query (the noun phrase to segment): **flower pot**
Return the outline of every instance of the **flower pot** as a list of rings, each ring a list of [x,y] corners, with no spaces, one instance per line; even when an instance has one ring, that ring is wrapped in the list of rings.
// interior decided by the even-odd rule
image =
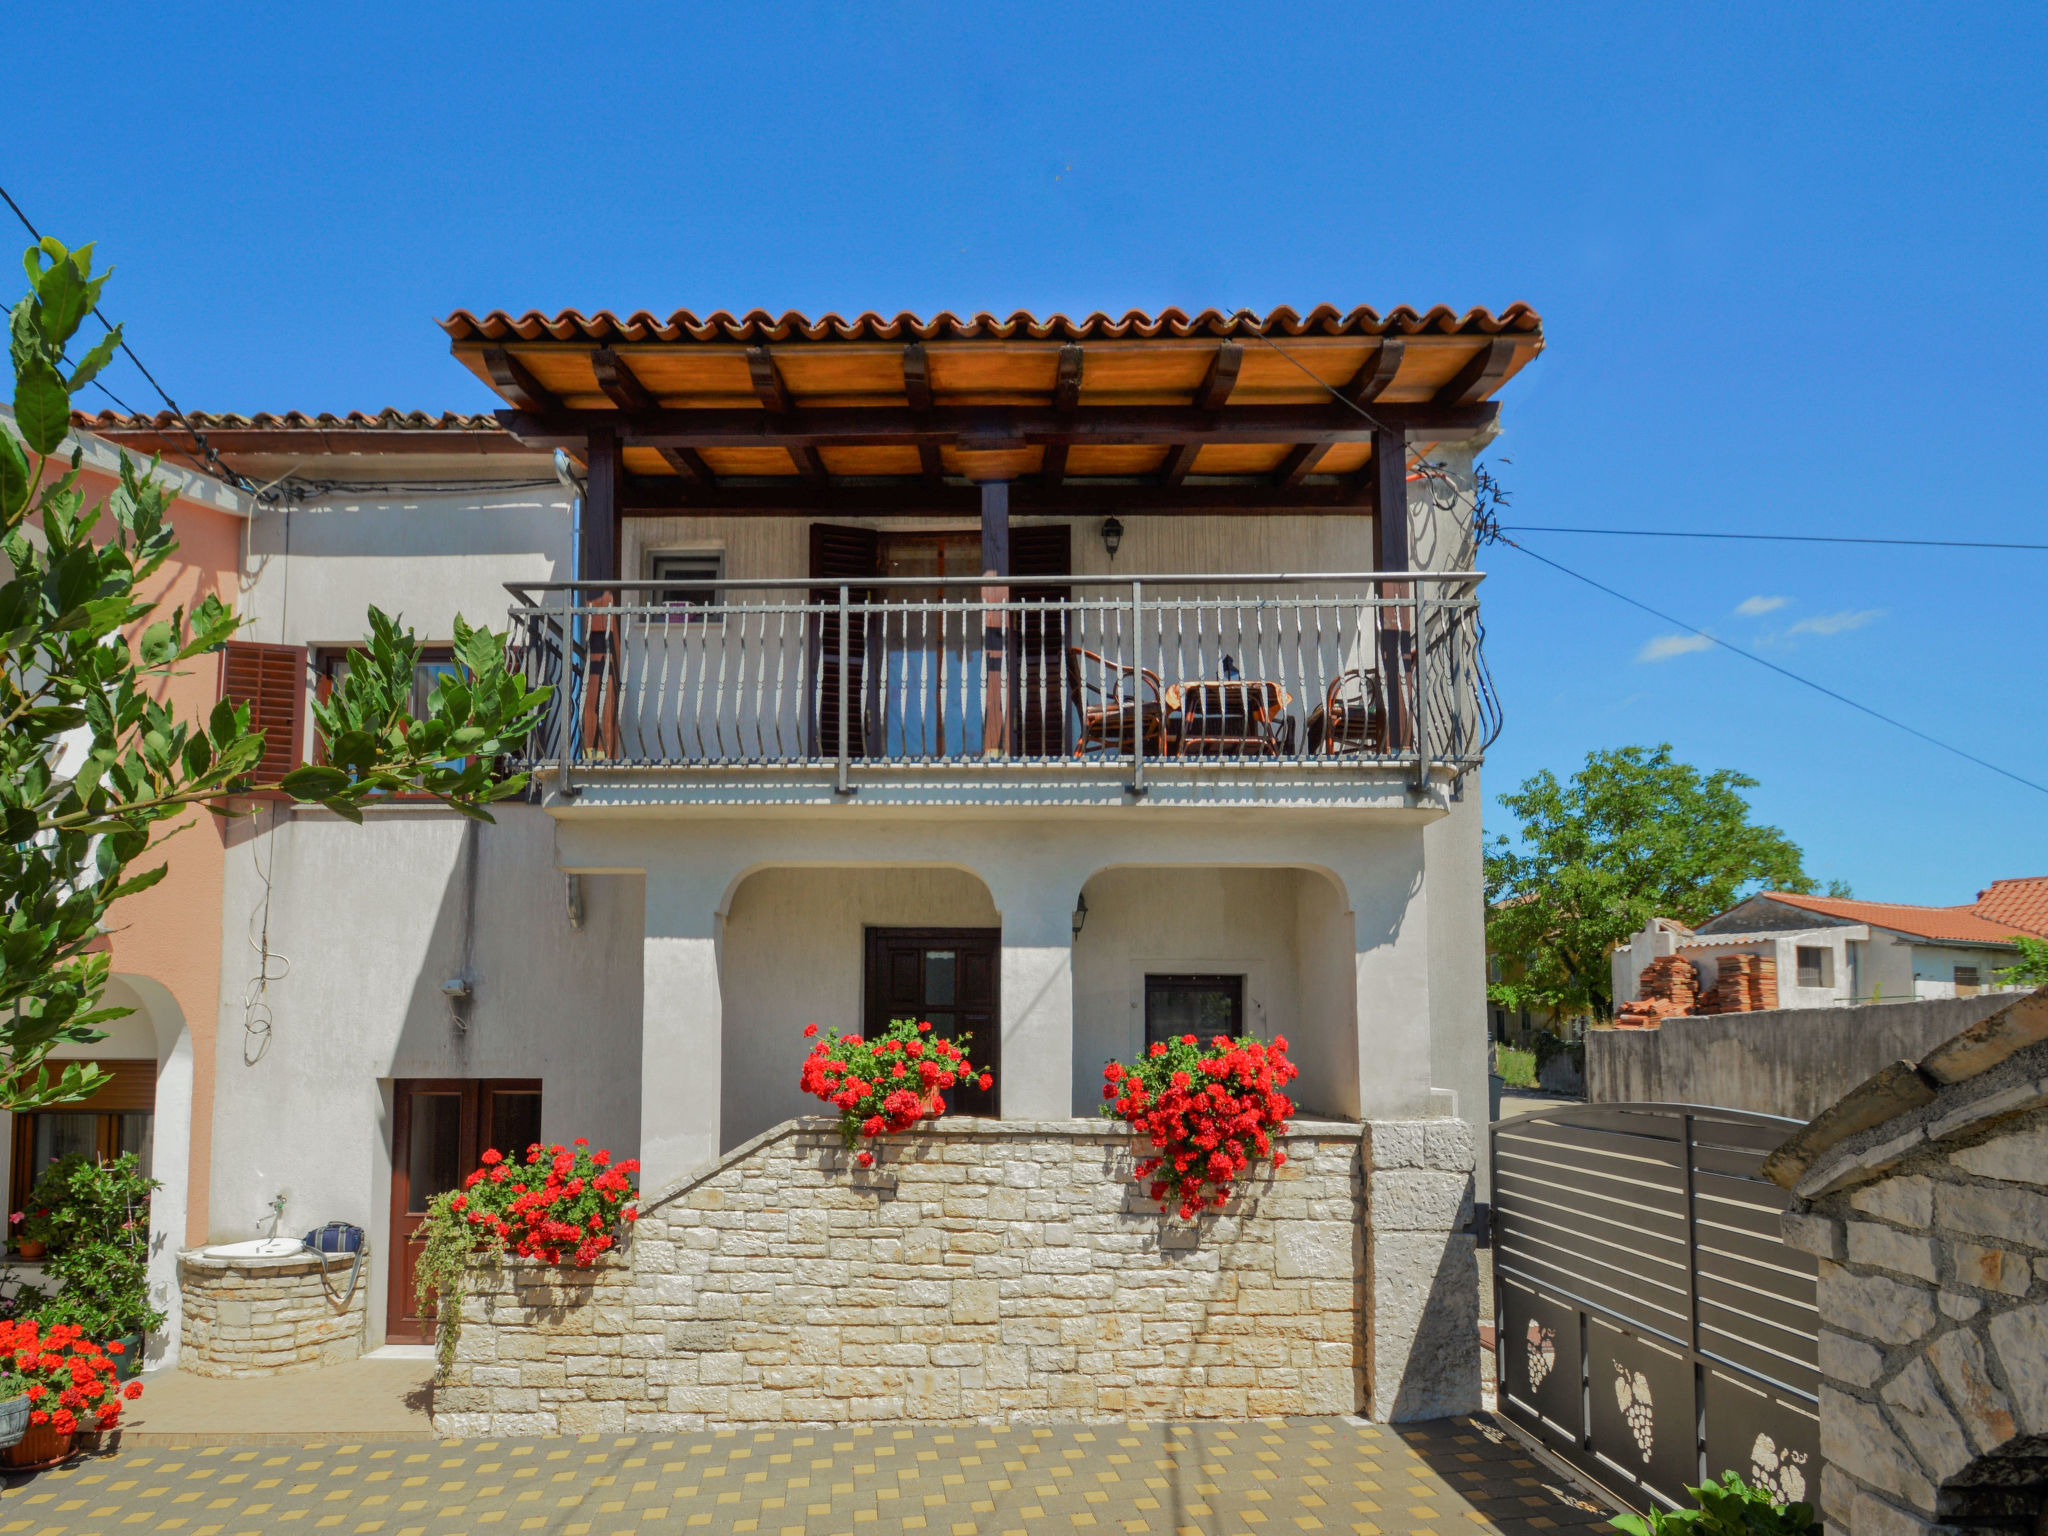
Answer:
[[[17,1245],[18,1256],[25,1260],[39,1260],[45,1255],[46,1244],[41,1240],[21,1239]]]
[[[11,1447],[19,1442],[29,1427],[30,1400],[25,1394],[0,1403],[0,1449]]]
[[[68,1458],[72,1450],[73,1434],[59,1433],[51,1424],[29,1425],[20,1440],[0,1454],[0,1464],[11,1470],[40,1470],[55,1466]]]
[[[121,1336],[119,1341],[123,1347],[123,1353],[117,1357],[117,1378],[123,1382],[137,1378],[143,1372],[145,1361],[146,1335],[137,1332]]]

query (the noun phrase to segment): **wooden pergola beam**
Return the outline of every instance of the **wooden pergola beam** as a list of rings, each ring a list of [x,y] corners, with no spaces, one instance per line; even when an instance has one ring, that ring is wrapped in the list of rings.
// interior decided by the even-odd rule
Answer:
[[[1343,404],[1251,405],[1204,411],[1192,406],[1098,405],[1063,413],[1046,406],[939,406],[925,413],[892,406],[806,407],[779,413],[745,409],[661,410],[634,414],[612,411],[500,411],[496,417],[511,435],[535,448],[580,447],[593,425],[614,427],[626,445],[638,447],[801,447],[979,444],[1158,445],[1217,443],[1336,443],[1370,441],[1376,424],[1405,430],[1422,439],[1463,436],[1491,425],[1499,415],[1496,401],[1463,404],[1377,404],[1369,420]]]
[[[1378,398],[1393,381],[1399,370],[1406,350],[1404,339],[1396,337],[1385,337],[1341,392],[1345,398],[1356,404],[1365,405]]]
[[[1475,354],[1434,397],[1435,403],[1450,406],[1465,405],[1482,399],[1498,385],[1512,366],[1516,345],[1511,338],[1496,336]]]
[[[1193,403],[1196,410],[1213,413],[1224,408],[1233,389],[1241,367],[1243,352],[1237,343],[1223,342],[1212,356],[1202,384],[1197,390]],[[1201,447],[1199,442],[1175,444],[1170,450],[1161,473],[1161,483],[1170,486],[1179,485],[1192,468]]]
[[[665,516],[680,513],[726,516],[942,516],[974,521],[982,509],[980,486],[961,483],[932,484],[916,477],[819,485],[793,477],[737,483],[728,476],[704,494],[669,477],[628,477],[622,495],[625,515]],[[1282,487],[1266,482],[1164,486],[1154,482],[1067,480],[1058,486],[1022,479],[1010,483],[1012,515],[1147,515],[1291,512],[1359,516],[1373,509],[1375,485],[1369,466],[1366,473],[1334,482]]]
[[[663,448],[657,450],[662,458],[694,492],[710,491],[717,483],[716,475],[698,451],[690,448]]]
[[[1299,485],[1317,466],[1333,445],[1328,443],[1302,443],[1290,448],[1275,477],[1275,483],[1283,487]]]
[[[621,411],[644,412],[659,409],[659,401],[635,376],[626,360],[610,347],[599,347],[592,351],[590,359],[593,374],[600,389]]]
[[[555,412],[562,408],[559,398],[540,383],[519,359],[503,346],[487,346],[482,351],[482,360],[495,388],[521,410],[539,412]]]

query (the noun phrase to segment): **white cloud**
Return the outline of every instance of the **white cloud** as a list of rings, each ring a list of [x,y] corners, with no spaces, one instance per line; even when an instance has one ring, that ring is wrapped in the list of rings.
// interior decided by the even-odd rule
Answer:
[[[1646,643],[1635,658],[1639,663],[1663,661],[1681,655],[1711,648],[1715,642],[1704,634],[1658,636]]]
[[[1794,622],[1786,631],[1787,635],[1810,634],[1820,636],[1830,636],[1860,628],[1884,616],[1888,610],[1872,609],[1868,610],[1845,610],[1834,614],[1811,617]]]
[[[1734,611],[1740,615],[1753,617],[1767,614],[1783,607],[1788,603],[1789,599],[1782,596],[1754,595],[1743,601]]]

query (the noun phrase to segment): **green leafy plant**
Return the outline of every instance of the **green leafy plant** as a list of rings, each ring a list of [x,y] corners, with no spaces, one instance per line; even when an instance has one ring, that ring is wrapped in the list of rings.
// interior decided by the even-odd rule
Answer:
[[[2014,941],[2020,952],[2020,959],[2015,965],[1995,971],[1995,978],[2002,984],[2039,987],[2048,986],[2048,939],[2038,939],[2016,935]]]
[[[23,1211],[12,1213],[11,1224],[17,1241],[41,1243],[47,1247],[53,1242],[55,1209],[65,1198],[66,1186],[70,1173],[89,1162],[81,1153],[70,1153],[55,1159],[38,1174],[32,1184]]]
[[[42,1215],[50,1248],[44,1274],[62,1284],[52,1295],[27,1286],[15,1298],[15,1315],[36,1317],[44,1326],[77,1326],[85,1338],[103,1343],[161,1329],[166,1315],[149,1305],[147,1274],[151,1192],[162,1186],[142,1173],[137,1155],[127,1153],[102,1164],[75,1154],[58,1160],[37,1179],[36,1192],[48,1204]]]
[[[1778,1503],[1768,1490],[1752,1486],[1733,1470],[1725,1472],[1719,1481],[1685,1489],[1699,1506],[1689,1510],[1654,1511],[1647,1516],[1620,1515],[1611,1522],[1630,1536],[1820,1536],[1821,1527],[1809,1503]]]
[[[1501,1045],[1495,1047],[1495,1071],[1506,1086],[1520,1088],[1534,1088],[1536,1084],[1537,1059],[1535,1051]]]
[[[1613,1015],[1610,952],[1657,915],[1696,925],[1760,886],[1802,893],[1813,889],[1798,848],[1776,827],[1755,824],[1741,792],[1758,782],[1731,770],[1703,773],[1673,759],[1669,744],[1593,752],[1567,785],[1545,770],[1499,801],[1519,822],[1516,838],[1497,837],[1485,853],[1488,952],[1502,960],[1501,979],[1488,985],[1489,999],[1507,1008],[1547,1008],[1561,1014]]]
[[[408,707],[420,645],[374,608],[368,650],[336,695],[315,709],[326,761],[292,770],[274,785],[255,782],[264,742],[244,707],[224,698],[201,720],[183,720],[159,698],[164,682],[227,642],[241,622],[215,594],[165,615],[138,594],[176,552],[171,489],[124,456],[112,494],[90,506],[81,487],[83,451],[57,456],[71,426],[71,397],[113,357],[118,327],[71,364],[67,353],[108,279],[92,272],[92,251],[45,239],[24,255],[30,290],[9,313],[15,431],[0,426],[0,794],[0,1107],[16,1113],[89,1096],[106,1078],[98,1068],[72,1061],[52,1077],[44,1065],[53,1047],[105,1038],[97,1027],[130,1011],[102,1005],[111,962],[100,941],[110,906],[164,878],[163,840],[204,810],[226,815],[231,795],[273,789],[359,822],[364,804],[391,793],[433,795],[466,815],[488,820],[487,804],[524,789],[524,776],[494,777],[493,758],[514,750],[541,718],[550,690],[530,687],[504,664],[504,637],[455,621],[457,675],[442,678],[421,720]]]

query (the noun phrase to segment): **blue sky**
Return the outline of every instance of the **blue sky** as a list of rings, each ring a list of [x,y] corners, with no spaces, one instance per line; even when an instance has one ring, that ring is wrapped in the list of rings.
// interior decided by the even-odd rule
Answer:
[[[2048,14],[2037,6],[1505,7],[1086,7],[531,7],[281,8],[237,17],[181,6],[86,8],[63,21],[76,66],[13,80],[0,108],[0,177],[48,233],[98,242],[119,270],[105,307],[188,409],[486,408],[491,398],[449,359],[433,320],[455,308],[969,310],[1531,302],[1544,315],[1551,351],[1509,387],[1497,467],[1520,523],[2048,542],[2043,460]],[[2048,873],[2048,800],[1722,652],[1684,649],[1672,629],[1502,547],[1486,552],[1489,651],[1509,723],[1485,776],[1491,793],[1599,747],[1670,740],[1683,759],[1757,777],[1756,808],[1805,847],[1810,871],[1876,899],[1958,903],[1996,876]],[[1528,536],[1529,546],[2031,778],[2048,783],[2048,555]],[[108,381],[138,407],[148,390],[123,363]]]

